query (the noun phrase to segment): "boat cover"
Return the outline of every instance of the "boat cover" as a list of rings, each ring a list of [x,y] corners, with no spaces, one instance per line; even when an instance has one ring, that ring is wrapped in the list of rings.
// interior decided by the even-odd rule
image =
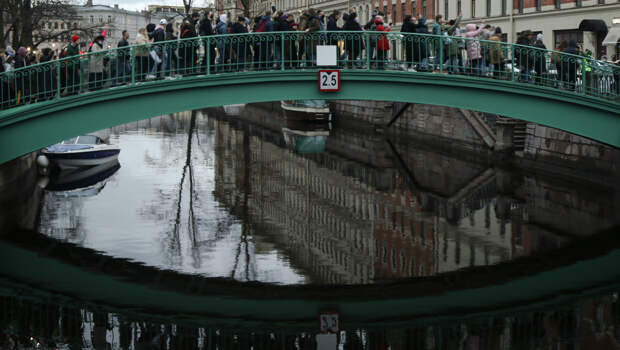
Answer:
[[[93,147],[89,145],[81,144],[57,144],[50,146],[45,149],[47,152],[54,153],[63,153],[72,151],[88,149]]]

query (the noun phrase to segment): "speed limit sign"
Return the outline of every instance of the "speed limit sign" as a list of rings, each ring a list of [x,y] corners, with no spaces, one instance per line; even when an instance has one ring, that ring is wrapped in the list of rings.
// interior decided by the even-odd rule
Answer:
[[[340,70],[319,70],[318,79],[319,77],[318,88],[319,86],[319,91],[324,92],[336,92],[340,90]]]

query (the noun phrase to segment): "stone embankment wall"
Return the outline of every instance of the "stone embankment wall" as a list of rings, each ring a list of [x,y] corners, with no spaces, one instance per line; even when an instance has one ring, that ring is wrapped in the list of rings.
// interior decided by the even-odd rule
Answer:
[[[12,229],[18,228],[29,229],[33,229],[38,213],[38,209],[41,192],[36,185],[38,178],[36,159],[37,153],[34,152],[0,165],[0,235],[10,233]]]
[[[552,128],[532,123],[527,124],[525,144],[523,155],[524,163],[533,166],[545,165],[551,168],[573,169],[573,176],[611,176],[620,174],[620,150],[610,146],[576,135]]]

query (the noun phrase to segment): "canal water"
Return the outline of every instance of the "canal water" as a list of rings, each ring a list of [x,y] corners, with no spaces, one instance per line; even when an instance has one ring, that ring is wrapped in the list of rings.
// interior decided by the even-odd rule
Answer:
[[[3,187],[0,250],[4,253],[0,302],[0,347],[127,349],[307,349],[326,348],[367,349],[522,349],[564,346],[579,348],[617,348],[620,343],[619,268],[620,244],[616,238],[620,224],[620,190],[616,184],[583,184],[566,178],[528,171],[483,156],[450,153],[413,137],[392,139],[380,134],[328,124],[282,124],[269,121],[272,108],[252,104],[235,113],[222,109],[182,112],[118,126],[104,132],[121,148],[118,161],[87,169],[39,174],[31,159],[11,166],[18,185]],[[328,314],[342,322],[331,335],[320,335],[319,314]]]

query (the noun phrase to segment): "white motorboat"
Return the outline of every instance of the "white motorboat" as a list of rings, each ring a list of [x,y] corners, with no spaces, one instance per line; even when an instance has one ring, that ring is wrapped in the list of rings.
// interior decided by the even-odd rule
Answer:
[[[94,166],[116,160],[120,152],[120,147],[106,143],[100,138],[94,135],[84,135],[75,137],[47,147],[42,150],[41,154],[47,158],[51,162],[55,163],[62,169],[79,167]]]

